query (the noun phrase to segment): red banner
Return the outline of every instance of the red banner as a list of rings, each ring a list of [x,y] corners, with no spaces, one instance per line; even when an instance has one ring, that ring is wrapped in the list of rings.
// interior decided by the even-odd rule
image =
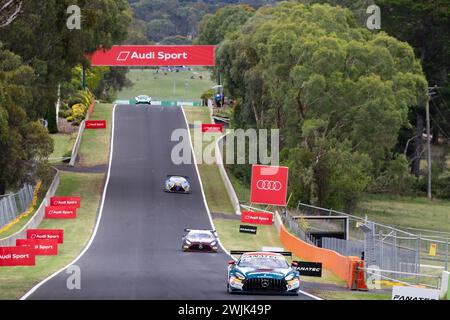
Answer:
[[[75,219],[76,217],[76,207],[64,206],[50,206],[45,208],[45,218],[50,219]]]
[[[94,66],[215,66],[215,46],[207,45],[180,45],[176,46],[140,45],[124,45],[122,46],[114,46],[109,50],[97,50],[91,57],[91,64]]]
[[[205,132],[210,133],[222,133],[223,129],[223,128],[221,124],[202,124],[202,132],[205,133]]]
[[[246,211],[242,211],[241,216],[241,222],[253,224],[264,225],[270,225],[272,224],[273,216],[271,213],[257,212]]]
[[[70,206],[78,208],[80,207],[80,197],[51,197],[50,200],[50,205],[53,206]]]
[[[85,128],[88,129],[106,129],[107,126],[106,121],[107,120],[87,120],[85,123]]]
[[[35,256],[32,250],[28,248],[22,247],[0,247],[0,266],[35,266]]]
[[[253,165],[252,169],[251,188],[251,203],[274,205],[281,206],[286,206],[286,201],[288,181],[288,168],[286,167],[267,166],[257,165]]]
[[[16,246],[19,247],[23,247],[28,248],[36,255],[57,255],[58,253],[58,244],[57,240],[42,240],[32,239],[34,240],[28,239],[17,239],[16,242]]]
[[[64,231],[61,229],[28,229],[27,232],[27,239],[34,240],[55,240],[60,244],[64,243],[63,242],[63,235]]]

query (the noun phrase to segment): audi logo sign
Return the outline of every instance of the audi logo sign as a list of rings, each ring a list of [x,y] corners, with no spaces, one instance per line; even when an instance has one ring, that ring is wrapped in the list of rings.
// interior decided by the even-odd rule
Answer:
[[[250,196],[251,203],[264,204],[280,206],[286,206],[286,202],[288,179],[288,167],[253,165],[252,169],[251,190],[251,198]]]
[[[280,181],[262,180],[258,180],[256,184],[256,186],[258,190],[271,191],[279,191],[282,189],[282,185]]]

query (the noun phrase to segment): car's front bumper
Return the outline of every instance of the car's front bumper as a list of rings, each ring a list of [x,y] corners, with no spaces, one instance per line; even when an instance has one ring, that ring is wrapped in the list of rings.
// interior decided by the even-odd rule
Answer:
[[[218,244],[212,245],[208,243],[192,243],[188,244],[185,242],[184,244],[183,242],[182,250],[184,251],[199,252],[197,251],[206,252],[217,252],[218,250]]]
[[[231,293],[254,294],[277,294],[294,295],[298,295],[299,287],[300,283],[298,278],[287,281],[283,279],[271,279],[267,278],[261,279],[248,279],[242,280],[234,276],[230,276],[228,280],[229,287]],[[265,288],[262,284],[263,280],[267,281],[268,284]]]

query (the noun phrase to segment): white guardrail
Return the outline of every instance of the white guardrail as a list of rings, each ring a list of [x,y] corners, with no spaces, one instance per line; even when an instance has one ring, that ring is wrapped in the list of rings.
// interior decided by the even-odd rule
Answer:
[[[73,147],[70,160],[69,165],[73,167],[75,164],[78,153],[81,145],[81,141],[82,137],[85,127],[85,120],[83,120],[80,125],[79,128],[76,140]]]
[[[39,207],[27,223],[17,232],[12,235],[5,238],[0,239],[0,247],[16,246],[16,239],[25,239],[27,235],[26,234],[28,229],[33,229],[38,227],[44,218],[45,214],[45,208],[47,203],[50,203],[50,199],[55,193],[59,185],[60,181],[60,175],[59,170],[55,169],[56,171],[55,175],[49,188],[44,198]]]

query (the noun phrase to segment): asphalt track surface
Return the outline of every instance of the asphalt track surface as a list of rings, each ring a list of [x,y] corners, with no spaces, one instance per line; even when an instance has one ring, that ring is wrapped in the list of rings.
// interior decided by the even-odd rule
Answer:
[[[171,133],[178,128],[186,128],[186,122],[181,108],[175,107],[120,105],[115,110],[114,143],[109,182],[107,186],[104,205],[97,232],[90,246],[76,263],[81,272],[81,289],[69,290],[66,284],[69,274],[64,270],[40,286],[26,298],[31,299],[197,299],[201,300],[222,299],[312,299],[302,294],[296,297],[257,295],[229,295],[226,291],[226,278],[227,262],[231,258],[225,253],[185,253],[180,250],[182,237],[184,228],[211,228],[210,221],[204,203],[200,185],[194,164],[174,165],[171,160],[171,151],[176,142],[170,142]],[[167,174],[189,175],[192,187],[192,194],[171,194],[163,192],[163,183]]]

